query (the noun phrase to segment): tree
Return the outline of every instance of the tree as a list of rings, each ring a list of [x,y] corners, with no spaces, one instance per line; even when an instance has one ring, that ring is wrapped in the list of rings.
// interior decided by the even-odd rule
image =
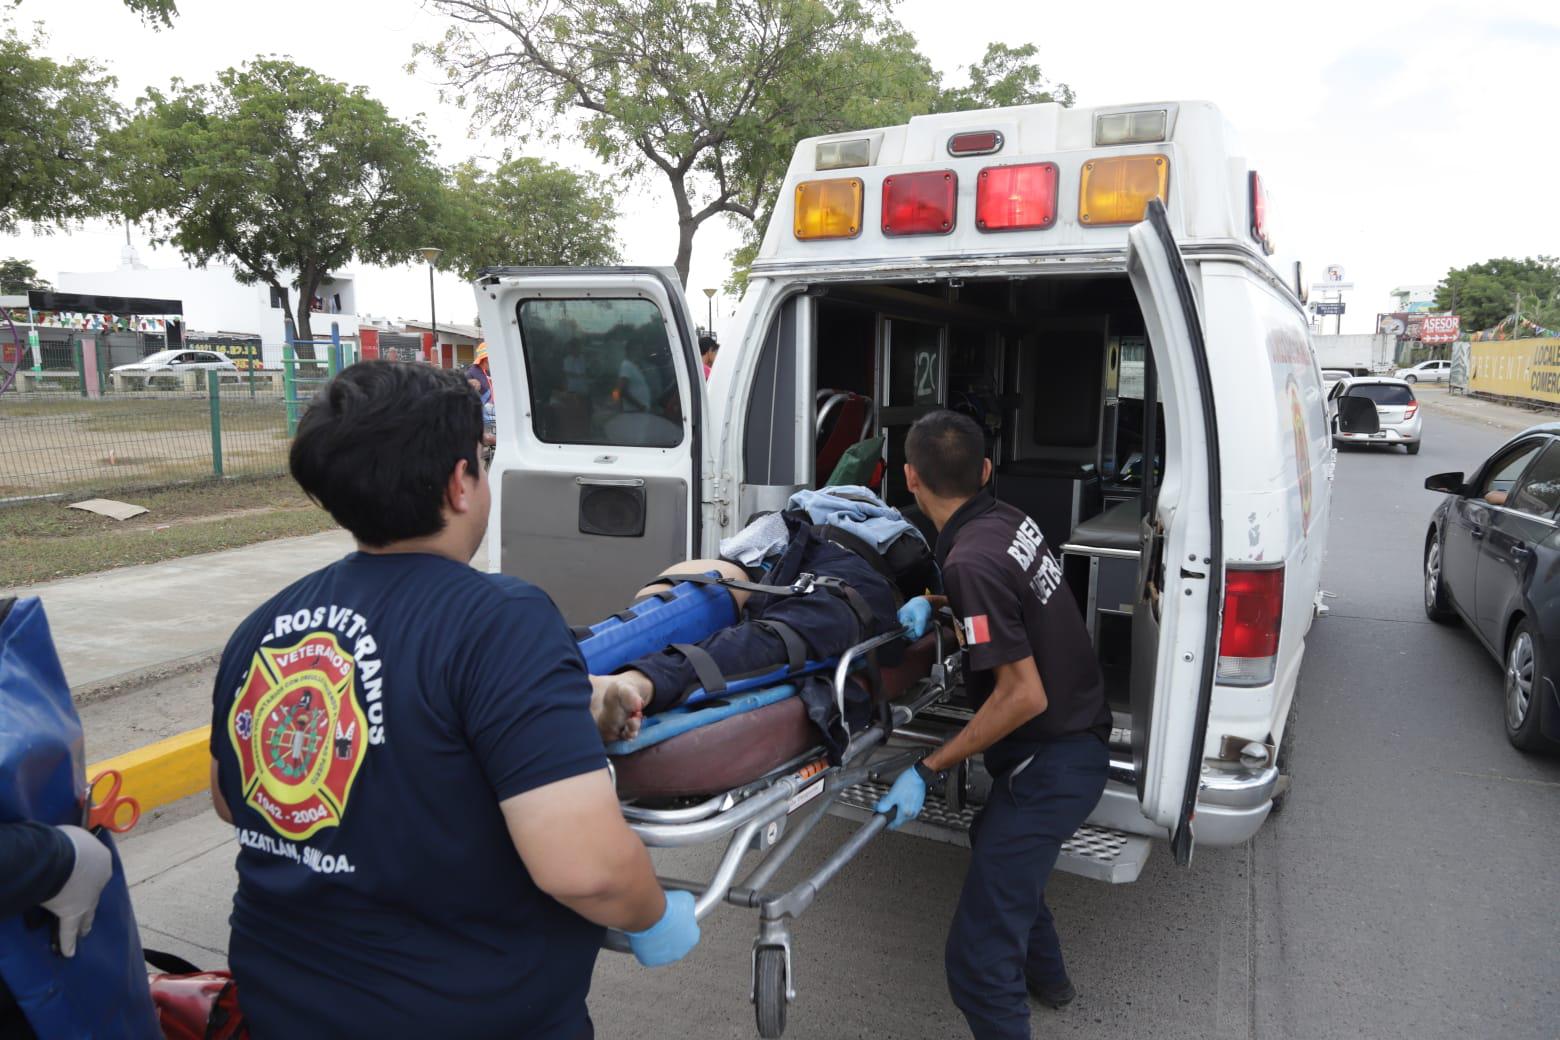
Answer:
[[[577,116],[582,140],[602,159],[630,175],[656,170],[670,187],[678,228],[675,268],[685,283],[695,234],[703,222],[720,215],[757,220],[783,176],[796,140],[803,134],[898,122],[937,103],[936,74],[909,37],[888,14],[888,0],[724,0],[697,3],[669,0],[432,0],[456,22],[439,44],[419,50],[444,70],[458,102],[470,106],[478,123],[521,136],[555,128],[562,117]]]
[[[0,260],[0,295],[25,295],[29,289],[47,290],[52,288],[51,283],[37,277],[37,271],[28,261],[15,258]]]
[[[0,37],[0,233],[12,234],[24,223],[42,231],[110,211],[112,202],[102,171],[104,143],[121,117],[121,109],[110,97],[116,81],[94,64],[79,60],[56,61],[39,54],[46,38],[38,31],[28,41],[7,25]]]
[[[190,86],[176,80],[168,95],[154,90],[139,101],[135,117],[118,137],[125,215],[148,221],[155,241],[172,243],[197,263],[232,261],[242,283],[297,288],[300,304],[295,316],[285,290],[281,293],[287,317],[294,318],[299,339],[312,339],[309,301],[334,271],[353,261],[396,264],[413,259],[444,217],[443,183],[420,126],[399,122],[360,88],[350,88],[283,59],[267,58],[219,74],[215,84]]]
[[[1539,256],[1519,260],[1505,257],[1450,270],[1436,288],[1436,309],[1458,313],[1465,334],[1492,328],[1520,308],[1524,317],[1543,325],[1560,323],[1554,320],[1560,317],[1560,258]]]
[[[1035,61],[1039,49],[1032,43],[1015,48],[993,41],[988,47],[981,61],[969,69],[967,86],[942,88],[936,109],[940,112],[962,111],[1053,102],[1069,107],[1075,102],[1075,93],[1067,84],[1059,83],[1051,87]]]
[[[143,21],[155,29],[160,28],[171,27],[174,16],[178,13],[175,0],[124,0],[125,6],[142,17]]]
[[[450,244],[440,261],[470,281],[481,267],[504,265],[541,266],[611,265],[620,261],[615,230],[617,200],[600,178],[535,158],[518,158],[488,175],[470,162],[453,170],[450,212],[444,240]]]

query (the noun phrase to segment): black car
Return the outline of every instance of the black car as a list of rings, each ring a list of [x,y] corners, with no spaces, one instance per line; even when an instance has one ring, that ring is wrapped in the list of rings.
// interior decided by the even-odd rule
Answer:
[[[1534,427],[1513,438],[1468,478],[1459,472],[1437,474],[1426,479],[1425,488],[1447,494],[1434,513],[1424,544],[1424,602],[1427,615],[1437,622],[1451,622],[1460,616],[1505,667],[1505,724],[1509,742],[1523,750],[1555,749],[1560,737],[1560,703],[1555,682],[1560,675],[1560,422]]]

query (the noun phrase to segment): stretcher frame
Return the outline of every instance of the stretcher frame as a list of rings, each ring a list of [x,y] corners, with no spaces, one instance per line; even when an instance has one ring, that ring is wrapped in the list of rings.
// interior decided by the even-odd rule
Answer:
[[[726,849],[707,884],[661,876],[662,887],[694,893],[696,918],[702,921],[722,903],[759,911],[759,925],[752,952],[753,985],[751,993],[760,1037],[777,1038],[784,1032],[786,1005],[795,999],[791,923],[808,910],[822,891],[893,819],[878,813],[852,833],[808,876],[786,889],[770,888],[775,877],[847,788],[906,767],[925,751],[916,750],[886,758],[872,756],[894,733],[948,693],[950,676],[958,676],[957,659],[946,656],[943,627],[933,624],[937,647],[929,674],[898,699],[881,705],[873,722],[856,733],[847,732],[848,743],[839,765],[831,765],[817,747],[757,780],[689,806],[656,810],[625,802],[621,808],[632,829],[648,847],[686,847],[726,840]],[[872,652],[907,637],[903,631],[879,635],[843,652],[833,674],[834,696],[844,722],[845,687],[850,673]],[[735,884],[743,856],[751,849],[763,855],[741,884]],[[622,932],[609,929],[604,944],[607,949],[628,953],[628,940]]]

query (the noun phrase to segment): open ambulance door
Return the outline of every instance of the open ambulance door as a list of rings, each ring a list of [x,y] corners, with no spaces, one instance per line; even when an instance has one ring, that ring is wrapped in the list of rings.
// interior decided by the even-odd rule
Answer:
[[[693,557],[700,542],[701,480],[709,448],[701,439],[708,408],[693,322],[675,274],[667,269],[624,268],[502,268],[483,271],[475,284],[482,326],[489,343],[498,440],[491,476],[493,502],[488,535],[490,561],[502,571],[541,586],[574,625],[589,624],[624,608],[637,590],[666,567]]]
[[[1189,863],[1194,843],[1192,825],[1218,648],[1223,583],[1218,436],[1204,336],[1187,270],[1171,233],[1163,204],[1151,201],[1144,220],[1129,230],[1127,263],[1129,276],[1143,313],[1151,349],[1145,367],[1144,493],[1141,500],[1139,593],[1132,615],[1131,736],[1138,794],[1144,816],[1168,831],[1177,863]],[[1160,446],[1153,416],[1156,402],[1163,405],[1165,444]]]

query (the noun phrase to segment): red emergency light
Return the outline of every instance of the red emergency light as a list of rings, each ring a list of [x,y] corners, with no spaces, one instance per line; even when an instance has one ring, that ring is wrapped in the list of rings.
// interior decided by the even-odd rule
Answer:
[[[1004,136],[997,130],[959,133],[951,136],[947,144],[947,150],[950,155],[957,157],[992,154],[1000,151],[1004,144]]]
[[[977,184],[976,225],[982,232],[1049,228],[1055,223],[1057,206],[1058,166],[1054,163],[1042,163],[986,167],[979,172]]]
[[[1272,255],[1275,249],[1266,225],[1268,204],[1268,199],[1259,175],[1256,171],[1250,171],[1249,176],[1249,188],[1251,227],[1250,232],[1254,240],[1261,244],[1265,254]]]
[[[956,175],[951,171],[926,171],[887,177],[883,180],[881,224],[883,234],[895,237],[899,236],[933,234],[944,235],[952,232],[955,224],[957,185]]]

